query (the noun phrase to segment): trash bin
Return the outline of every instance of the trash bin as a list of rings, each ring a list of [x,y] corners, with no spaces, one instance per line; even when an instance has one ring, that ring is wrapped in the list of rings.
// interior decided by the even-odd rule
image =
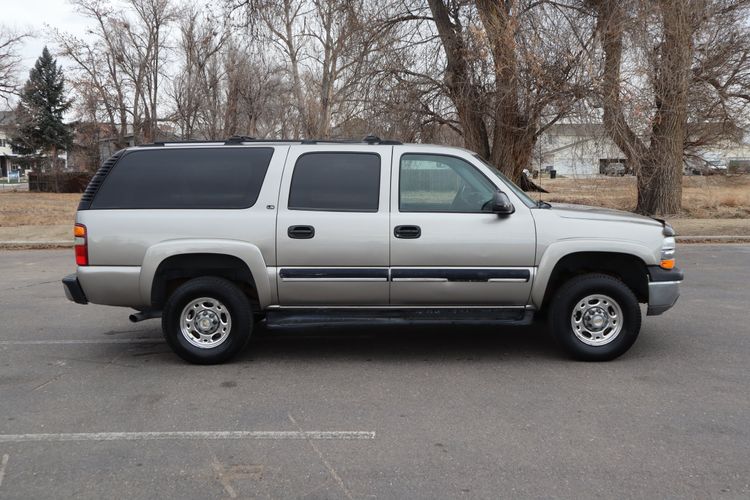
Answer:
[[[550,175],[550,179],[555,179],[556,177],[556,173],[557,173],[555,169],[552,169],[549,171]]]

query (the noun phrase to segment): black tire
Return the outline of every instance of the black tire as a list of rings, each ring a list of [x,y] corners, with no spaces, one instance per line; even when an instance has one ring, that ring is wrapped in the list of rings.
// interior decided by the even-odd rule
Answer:
[[[228,280],[216,277],[200,277],[189,280],[174,291],[166,302],[162,317],[162,328],[166,341],[175,353],[188,362],[198,364],[215,364],[225,362],[242,351],[249,341],[253,326],[251,304],[241,290]],[[204,297],[212,298],[220,303],[218,307],[220,311],[225,310],[228,315],[217,314],[219,321],[229,320],[226,333],[217,332],[217,339],[225,338],[214,347],[199,347],[191,343],[181,331],[181,316],[185,308],[193,301]],[[193,334],[194,342],[200,343],[199,336]],[[205,307],[199,303],[198,308]]]
[[[611,276],[602,274],[587,274],[573,278],[565,283],[557,290],[552,303],[549,317],[551,333],[557,342],[567,354],[576,359],[586,361],[606,361],[614,359],[625,353],[637,339],[641,324],[641,310],[637,299],[629,287],[619,280]],[[602,295],[613,299],[622,311],[621,328],[618,334],[604,345],[589,345],[576,335],[572,322],[573,310],[582,300],[591,295]],[[586,338],[586,330],[581,334]]]

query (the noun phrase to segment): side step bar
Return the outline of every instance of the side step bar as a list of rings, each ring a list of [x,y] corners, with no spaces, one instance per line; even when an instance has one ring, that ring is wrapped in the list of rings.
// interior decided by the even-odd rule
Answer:
[[[266,322],[268,327],[321,326],[358,326],[367,325],[398,326],[436,324],[448,325],[453,324],[486,324],[519,326],[532,324],[534,311],[522,308],[390,308],[346,309],[328,308],[285,308],[266,311]]]

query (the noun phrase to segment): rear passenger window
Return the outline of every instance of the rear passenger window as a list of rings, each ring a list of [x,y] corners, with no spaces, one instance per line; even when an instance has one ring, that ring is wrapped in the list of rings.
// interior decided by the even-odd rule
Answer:
[[[92,203],[91,209],[238,209],[252,207],[257,200],[274,148],[212,148],[166,149],[160,150],[129,151],[107,176]]]
[[[308,153],[298,157],[292,177],[288,207],[292,210],[349,211],[374,212],[378,211],[380,184],[380,156],[372,153]]]

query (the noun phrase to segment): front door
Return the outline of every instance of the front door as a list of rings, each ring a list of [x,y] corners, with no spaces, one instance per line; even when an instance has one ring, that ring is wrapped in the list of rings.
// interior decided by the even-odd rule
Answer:
[[[333,145],[321,151],[321,145],[311,146],[299,145],[290,148],[282,179],[277,224],[277,279],[280,305],[285,306],[320,306],[387,305],[389,299],[388,272],[389,260],[388,235],[391,146]]]
[[[529,207],[513,194],[483,165],[468,153],[447,150],[450,154],[433,154],[417,147],[395,146],[393,152],[393,163],[390,236],[391,248],[391,305],[438,305],[522,306],[527,303],[533,278],[536,240],[534,223]],[[515,213],[501,217],[486,210],[496,189],[503,189],[516,207]]]

